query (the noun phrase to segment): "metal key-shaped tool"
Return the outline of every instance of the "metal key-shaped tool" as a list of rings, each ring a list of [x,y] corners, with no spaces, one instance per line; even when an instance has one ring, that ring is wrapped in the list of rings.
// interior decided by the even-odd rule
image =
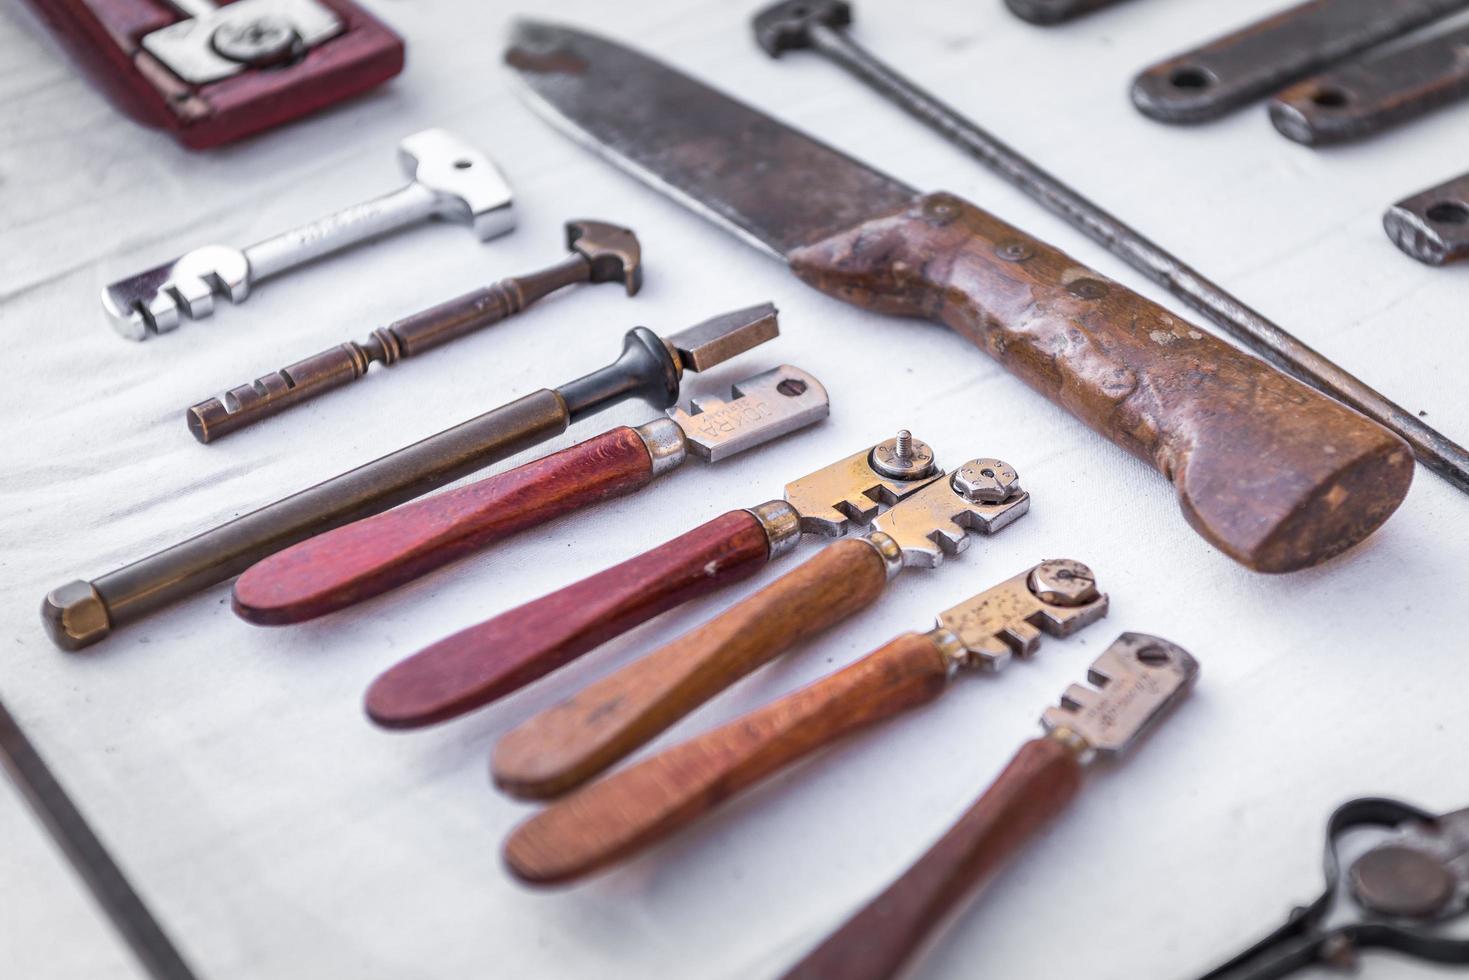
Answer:
[[[1124,633],[1090,667],[1087,678],[1095,687],[1072,685],[1062,697],[1060,706],[1047,709],[1041,719],[1047,734],[1026,743],[980,799],[915,864],[790,971],[784,980],[886,980],[899,972],[927,937],[964,898],[993,877],[1009,857],[1066,806],[1080,788],[1083,771],[1097,756],[1111,759],[1125,754],[1193,687],[1199,666],[1187,652],[1166,640],[1138,633]]]
[[[1173,57],[1147,68],[1133,81],[1132,102],[1145,115],[1161,122],[1183,124],[1209,121],[1256,100],[1271,96],[1290,84],[1353,55],[1469,7],[1469,0],[1311,0],[1252,24],[1197,49]]]
[[[181,257],[106,286],[102,296],[103,308],[117,333],[137,342],[177,328],[181,316],[198,319],[211,315],[216,295],[241,303],[261,281],[340,250],[436,217],[468,225],[479,239],[486,240],[510,231],[515,223],[511,190],[491,160],[467,143],[443,129],[430,129],[408,136],[399,145],[400,162],[411,182],[398,190],[240,249],[222,245],[209,245],[192,250]]]
[[[1325,856],[1326,891],[1310,905],[1294,908],[1286,924],[1228,962],[1202,976],[1201,980],[1276,980],[1312,966],[1356,967],[1360,952],[1377,948],[1435,963],[1469,964],[1469,937],[1462,927],[1469,910],[1469,808],[1438,815],[1392,799],[1360,798],[1340,806],[1328,820]]]
[[[520,879],[539,886],[577,879],[644,850],[737,795],[845,735],[936,699],[960,668],[998,673],[1014,655],[1027,658],[1037,651],[1041,631],[1063,638],[1104,617],[1108,597],[1098,592],[1091,570],[1077,561],[1045,561],[939,615],[937,627],[926,633],[907,633],[831,675],[748,714],[586,786],[526,821],[512,833],[504,848],[505,865]],[[521,787],[509,780],[511,774],[533,764],[540,749],[534,719],[504,737],[495,751],[496,784],[519,796]]]
[[[1469,174],[1465,174],[1400,201],[1384,214],[1384,227],[1392,241],[1406,254],[1428,265],[1440,266],[1469,257]]]
[[[375,361],[386,367],[506,319],[554,291],[575,283],[621,282],[630,297],[640,289],[642,268],[639,242],[631,230],[599,221],[572,221],[566,225],[567,246],[572,254],[560,263],[530,275],[508,278],[376,329],[364,343],[346,342],[216,397],[194,404],[186,413],[187,426],[198,441],[208,443],[363,377]]]
[[[259,560],[311,536],[386,510],[562,433],[571,424],[633,397],[663,409],[676,403],[685,371],[703,371],[779,335],[775,310],[769,303],[716,317],[664,338],[641,326],[628,332],[617,361],[555,389],[542,389],[350,471],[223,524],[93,581],[76,581],[50,591],[42,604],[42,620],[54,643],[66,650],[80,649],[104,638],[115,628],[167,604],[238,575]]]
[[[772,560],[796,548],[803,533],[835,537],[868,524],[884,506],[896,504],[942,476],[929,446],[903,429],[897,437],[852,454],[785,486],[784,498],[727,513],[642,554],[564,588],[451,635],[393,666],[374,681],[366,696],[366,713],[378,724],[392,728],[412,728],[447,720],[499,699],[665,611],[754,574]]]
[[[968,547],[970,530],[989,535],[1026,514],[1030,499],[1008,464],[986,459],[968,462],[946,478],[933,481],[877,518],[869,535],[832,544],[803,565],[694,630],[591,685],[566,702],[530,720],[503,741],[494,758],[496,782],[513,794],[537,797],[553,796],[582,783],[619,761],[751,671],[871,605],[904,566],[934,567]]]
[[[1423,115],[1469,94],[1469,26],[1435,34],[1414,44],[1394,47],[1382,53],[1371,53],[1295,85],[1276,95],[1269,105],[1270,117],[1277,130],[1292,140],[1311,146],[1328,145],[1369,136]]]
[[[640,490],[657,477],[676,469],[690,454],[714,462],[822,420],[829,414],[829,399],[823,386],[811,374],[786,364],[734,385],[731,399],[706,398],[667,410],[669,415],[635,428],[624,426],[520,467],[316,536],[273,555],[248,569],[234,584],[234,609],[242,618],[263,626],[307,621],[383,593],[517,533],[607,499]]]

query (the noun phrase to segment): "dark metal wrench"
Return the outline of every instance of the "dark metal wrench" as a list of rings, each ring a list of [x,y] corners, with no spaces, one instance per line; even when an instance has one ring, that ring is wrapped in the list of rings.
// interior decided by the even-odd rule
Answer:
[[[1384,214],[1384,226],[1389,236],[1402,251],[1423,263],[1438,266],[1469,257],[1469,173],[1458,177],[1398,202]]]
[[[1288,373],[1326,393],[1398,434],[1411,445],[1418,460],[1462,491],[1469,492],[1469,451],[1364,383],[1146,237],[889,67],[853,40],[843,27],[851,23],[851,5],[840,0],[786,0],[757,13],[754,23],[757,40],[772,57],[792,49],[813,48],[975,158],[981,164],[1216,323],[1240,343]]]

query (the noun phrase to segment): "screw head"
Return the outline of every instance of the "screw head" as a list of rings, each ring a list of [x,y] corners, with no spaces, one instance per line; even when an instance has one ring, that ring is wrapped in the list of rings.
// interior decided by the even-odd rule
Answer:
[[[969,461],[956,471],[952,479],[953,488],[970,501],[985,503],[1002,503],[1021,488],[1018,473],[1008,464],[998,459],[982,458]]]
[[[935,466],[935,456],[930,446],[904,430],[898,437],[884,441],[873,448],[870,455],[871,466],[880,474],[893,479],[906,480],[920,479],[931,474]]]
[[[1031,573],[1028,580],[1029,589],[1043,602],[1054,606],[1073,607],[1085,605],[1096,600],[1099,596],[1094,575],[1088,566],[1073,560],[1047,560],[1038,565]]]
[[[216,52],[228,59],[245,64],[257,66],[275,64],[293,57],[299,45],[297,33],[290,23],[278,17],[262,16],[251,19],[220,24],[210,40]]]

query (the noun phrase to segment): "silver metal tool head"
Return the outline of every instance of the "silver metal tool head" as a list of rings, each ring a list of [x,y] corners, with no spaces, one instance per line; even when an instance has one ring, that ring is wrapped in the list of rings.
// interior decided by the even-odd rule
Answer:
[[[782,0],[757,13],[752,21],[755,37],[760,47],[775,58],[785,51],[809,48],[812,44],[811,32],[813,27],[845,28],[852,23],[851,5],[843,0]]]
[[[399,143],[398,152],[402,168],[409,177],[435,194],[439,204],[438,215],[469,225],[482,241],[512,230],[515,224],[512,192],[504,177],[492,161],[472,145],[444,129],[428,129],[408,136]]]
[[[1111,757],[1128,750],[1190,690],[1199,672],[1198,662],[1182,648],[1166,640],[1140,633],[1124,633],[1090,667],[1087,680],[1095,687],[1072,684],[1062,697],[1060,705],[1046,710],[1040,722],[1048,732],[1067,731],[1083,739],[1090,751]]]
[[[875,446],[871,446],[790,483],[784,489],[784,499],[799,515],[801,531],[835,537],[846,533],[853,526],[867,526],[885,505],[894,505],[942,477],[944,472],[932,459],[930,450],[928,470],[905,476],[888,476],[874,466]],[[915,440],[916,445],[927,446]]]
[[[969,530],[988,535],[1004,528],[1028,512],[1030,495],[1020,487],[1013,469],[1000,460],[980,459],[967,462],[946,479],[933,482],[874,521],[874,530],[889,535],[901,550],[905,566],[936,567],[948,556],[957,555],[969,546]],[[997,475],[994,479],[981,477],[976,489],[971,487],[960,475],[985,470]],[[996,486],[1007,487],[1006,496],[997,501],[982,499],[996,496]]]
[[[1108,596],[1097,591],[1091,570],[1079,562],[1064,560],[1047,560],[939,614],[938,627],[951,633],[962,649],[961,666],[973,666],[992,671],[1003,668],[1014,655],[1025,659],[1036,652],[1042,632],[1058,637],[1068,636],[1104,617],[1108,610]]]
[[[677,354],[683,369],[699,373],[779,336],[777,311],[773,304],[764,303],[715,317],[667,337],[667,342]]]
[[[102,300],[104,311],[111,325],[121,336],[138,341],[146,340],[151,334],[171,331],[179,325],[181,312],[192,319],[199,319],[212,314],[215,294],[226,296],[234,303],[242,302],[250,293],[249,264],[241,249],[220,245],[209,245],[191,251],[179,258],[110,284],[103,291]]]
[[[191,16],[144,35],[140,43],[145,50],[186,83],[200,85],[231,77],[253,68],[273,67],[293,60],[309,49],[343,32],[344,21],[329,7],[314,0],[239,0],[225,5],[195,2],[173,3]]]
[[[687,447],[692,454],[712,462],[723,459],[824,419],[830,414],[827,391],[813,375],[791,365],[783,365],[732,385],[730,400],[712,397],[692,399],[687,408],[678,405],[667,412],[682,430]]]
[[[915,190],[658,62],[594,35],[543,22],[521,21],[515,25],[505,60],[520,81],[529,104],[553,125],[623,169],[776,258],[858,224],[868,218],[900,209],[918,195]]]

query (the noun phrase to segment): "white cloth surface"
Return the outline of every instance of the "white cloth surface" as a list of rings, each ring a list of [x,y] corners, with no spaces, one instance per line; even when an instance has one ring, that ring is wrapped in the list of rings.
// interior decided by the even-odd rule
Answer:
[[[575,146],[519,104],[498,63],[512,4],[379,0],[371,6],[409,41],[406,74],[366,98],[225,151],[192,154],[120,117],[75,71],[27,9],[0,7],[0,328],[5,345],[0,479],[0,690],[201,975],[214,978],[733,978],[777,975],[919,855],[1037,730],[1036,717],[1121,630],[1156,632],[1192,650],[1204,667],[1197,693],[1125,764],[1093,774],[1077,800],[932,947],[915,976],[1110,980],[1197,975],[1319,893],[1323,821],[1345,798],[1384,793],[1439,811],[1468,805],[1469,501],[1421,467],[1402,510],[1363,546],[1316,570],[1275,578],[1250,573],[1212,550],[1184,524],[1168,483],[1030,390],[949,330],[849,309],[802,286],[776,264]],[[1114,602],[1109,619],[996,677],[961,676],[942,700],[822,754],[615,872],[575,888],[538,894],[512,882],[498,862],[501,839],[533,809],[490,790],[486,758],[496,736],[812,555],[814,544],[758,578],[654,621],[491,708],[426,732],[386,734],[362,717],[361,691],[378,672],[423,645],[726,511],[778,496],[783,483],[904,425],[954,460],[989,454],[1014,463],[1035,498],[1029,517],[938,570],[906,572],[871,611],[755,674],[659,739],[662,747],[816,678],[1045,556],[1090,562]],[[1469,440],[1467,268],[1426,269],[1395,251],[1378,224],[1386,204],[1469,168],[1469,106],[1455,107],[1361,146],[1313,152],[1277,136],[1259,105],[1203,128],[1167,128],[1138,116],[1125,95],[1135,70],[1280,6],[1282,0],[1137,0],[1056,30],[1023,25],[993,0],[865,0],[857,10],[863,43],[1449,435]],[[349,612],[290,629],[256,629],[233,617],[222,585],[69,656],[49,645],[35,614],[46,588],[95,575],[508,400],[602,365],[634,323],[665,331],[766,298],[779,304],[784,336],[695,384],[706,392],[784,361],[804,366],[830,388],[833,414],[822,426],[711,467],[692,462],[644,492],[530,533]],[[796,54],[775,65],[750,42],[747,3],[544,1],[517,9],[599,30],[657,54],[921,188],[958,192],[1197,322],[1199,317],[820,59]],[[242,245],[397,185],[396,140],[431,124],[451,128],[487,149],[514,183],[520,230],[481,246],[461,227],[425,225],[268,283],[243,305],[139,346],[113,336],[96,305],[103,284],[211,240]],[[647,287],[631,302],[614,287],[576,288],[504,324],[209,447],[193,442],[182,423],[185,405],[416,309],[558,257],[563,220],[584,215],[630,224],[645,243]],[[9,786],[0,795],[0,976],[134,977],[133,962]],[[582,423],[521,461],[652,415],[631,403]],[[1448,973],[1379,953],[1363,976],[1419,978]]]

